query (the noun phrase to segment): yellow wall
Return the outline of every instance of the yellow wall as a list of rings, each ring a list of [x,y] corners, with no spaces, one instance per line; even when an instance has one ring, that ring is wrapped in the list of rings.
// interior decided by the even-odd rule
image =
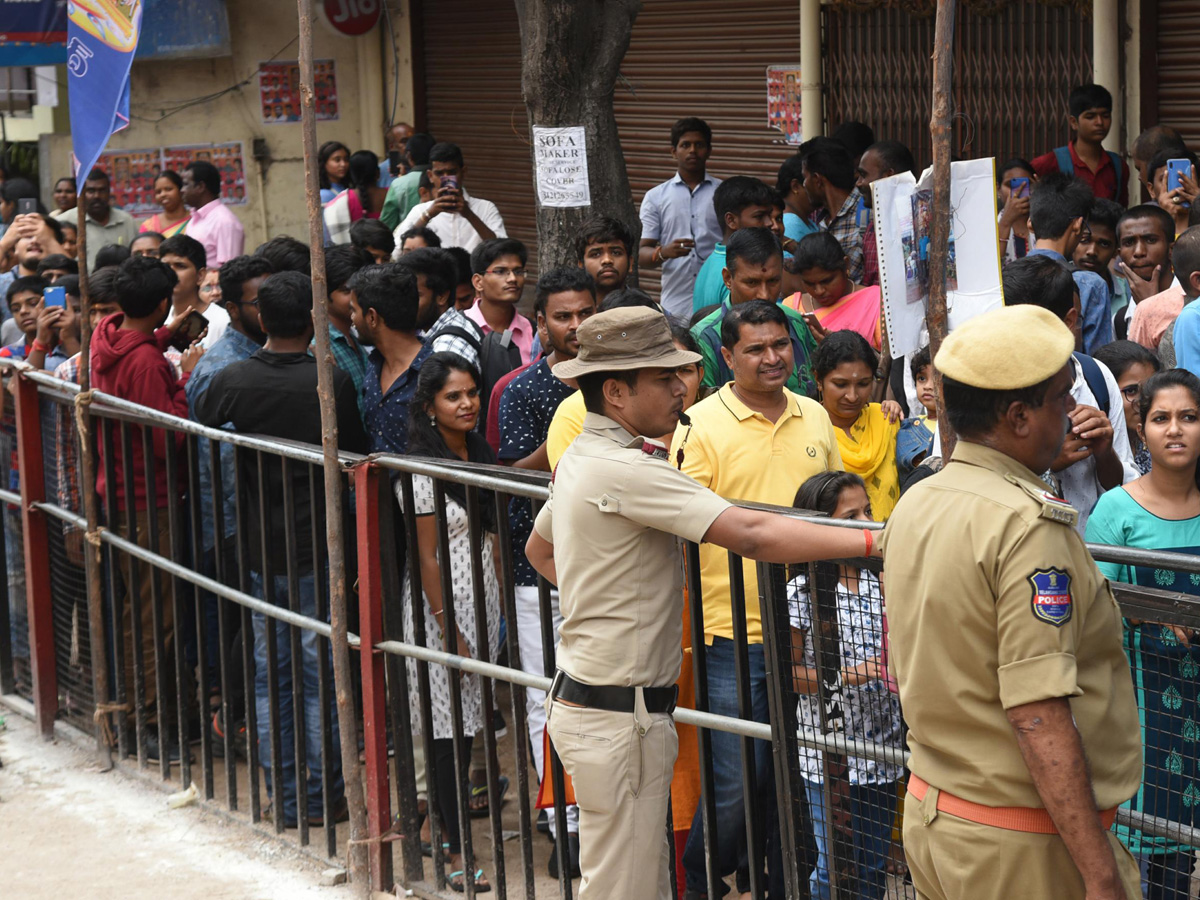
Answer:
[[[227,4],[233,56],[202,60],[135,62],[132,69],[131,108],[134,117],[129,128],[113,136],[108,149],[131,149],[243,141],[248,204],[230,207],[244,223],[248,251],[271,235],[288,234],[308,240],[300,124],[262,124],[257,73],[259,63],[277,55],[279,60],[296,60],[296,43],[280,51],[297,32],[296,5],[288,0],[258,0]],[[391,47],[382,26],[363,36],[351,39],[335,32],[318,18],[313,27],[314,58],[336,60],[339,121],[317,123],[318,143],[336,138],[354,150],[366,148],[382,155],[384,123],[392,101]],[[54,176],[69,172],[70,134],[45,135],[42,154]],[[400,46],[402,76],[398,120],[411,110],[411,66],[406,67],[408,43]],[[163,117],[173,106],[245,82],[222,96]],[[390,7],[396,32],[407,29],[407,1],[392,0]],[[266,158],[256,163],[253,146],[256,137],[266,140]],[[385,108],[383,48],[386,43],[388,64]]]

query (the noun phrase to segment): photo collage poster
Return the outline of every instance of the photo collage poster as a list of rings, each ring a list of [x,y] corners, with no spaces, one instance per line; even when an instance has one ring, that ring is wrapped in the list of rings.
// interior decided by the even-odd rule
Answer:
[[[299,123],[301,116],[300,68],[297,61],[271,61],[259,63],[259,78],[261,119],[264,124],[280,124]],[[317,121],[333,121],[339,118],[335,63],[333,59],[314,60],[315,104]]]
[[[244,164],[244,150],[242,142],[123,150],[109,150],[101,154],[97,164],[111,179],[111,203],[138,218],[148,217],[161,210],[154,197],[154,183],[162,171],[171,170],[181,174],[184,167],[193,160],[206,160],[216,166],[221,175],[222,185],[221,200],[228,205],[243,205],[247,203],[246,178]]]

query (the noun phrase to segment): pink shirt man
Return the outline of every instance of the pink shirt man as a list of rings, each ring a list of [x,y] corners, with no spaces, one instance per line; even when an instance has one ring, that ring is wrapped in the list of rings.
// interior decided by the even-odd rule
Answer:
[[[1182,287],[1177,283],[1166,290],[1144,300],[1136,306],[1128,331],[1128,339],[1156,352],[1167,329],[1171,328],[1186,303]]]
[[[208,268],[220,267],[224,263],[244,253],[244,229],[237,217],[218,198],[193,211],[192,216],[187,228],[187,234],[205,246]]]
[[[513,311],[513,318],[508,330],[512,332],[513,343],[518,347],[523,365],[529,365],[531,358],[533,335],[533,328],[529,320],[517,312],[514,304]],[[492,331],[479,307],[480,301],[477,299],[474,305],[463,313],[478,325],[485,335]]]

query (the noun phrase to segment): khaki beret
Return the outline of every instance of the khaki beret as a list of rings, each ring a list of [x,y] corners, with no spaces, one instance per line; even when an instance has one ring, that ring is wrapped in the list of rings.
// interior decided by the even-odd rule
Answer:
[[[935,366],[943,375],[968,386],[993,390],[1015,390],[1035,385],[1053,376],[1065,366],[1075,348],[1075,337],[1069,328],[1049,311],[1034,305],[1023,304],[1002,307],[974,317],[951,332],[942,343],[935,360]]]

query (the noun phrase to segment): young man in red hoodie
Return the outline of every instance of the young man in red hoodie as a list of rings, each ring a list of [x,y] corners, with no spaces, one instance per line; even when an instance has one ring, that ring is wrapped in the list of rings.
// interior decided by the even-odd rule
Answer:
[[[92,387],[97,391],[186,419],[189,411],[183,386],[203,352],[197,343],[184,350],[181,360],[182,378],[163,354],[186,313],[164,328],[178,276],[166,265],[152,257],[132,257],[122,263],[114,286],[121,311],[101,320],[93,336],[91,355]],[[165,555],[170,555],[168,496],[180,486],[167,483],[166,470],[167,440],[174,440],[176,451],[183,451],[184,434],[153,429],[154,485],[147,486],[141,429],[135,426],[131,435],[133,482],[125,482],[119,431],[114,433],[112,445],[114,484],[107,484],[104,440],[98,440],[99,454],[96,488],[107,515],[121,534],[131,540],[129,506],[133,505],[137,545]],[[145,565],[138,566],[138,584],[125,584],[122,631],[125,649],[124,676],[127,696],[133,697],[133,653],[140,653],[144,667],[144,692],[149,757],[156,760],[165,745],[174,760],[178,755],[177,741],[170,738],[160,741],[158,730],[157,664],[153,624],[154,578],[158,578],[158,616],[162,629],[165,667],[172,658],[174,632],[169,575]],[[169,732],[173,721],[174,679],[167,677],[163,728]],[[140,648],[133,645],[131,610],[135,610],[141,624]],[[152,502],[157,512],[156,529],[151,534],[148,509]],[[119,576],[127,579],[129,568],[118,565]]]

